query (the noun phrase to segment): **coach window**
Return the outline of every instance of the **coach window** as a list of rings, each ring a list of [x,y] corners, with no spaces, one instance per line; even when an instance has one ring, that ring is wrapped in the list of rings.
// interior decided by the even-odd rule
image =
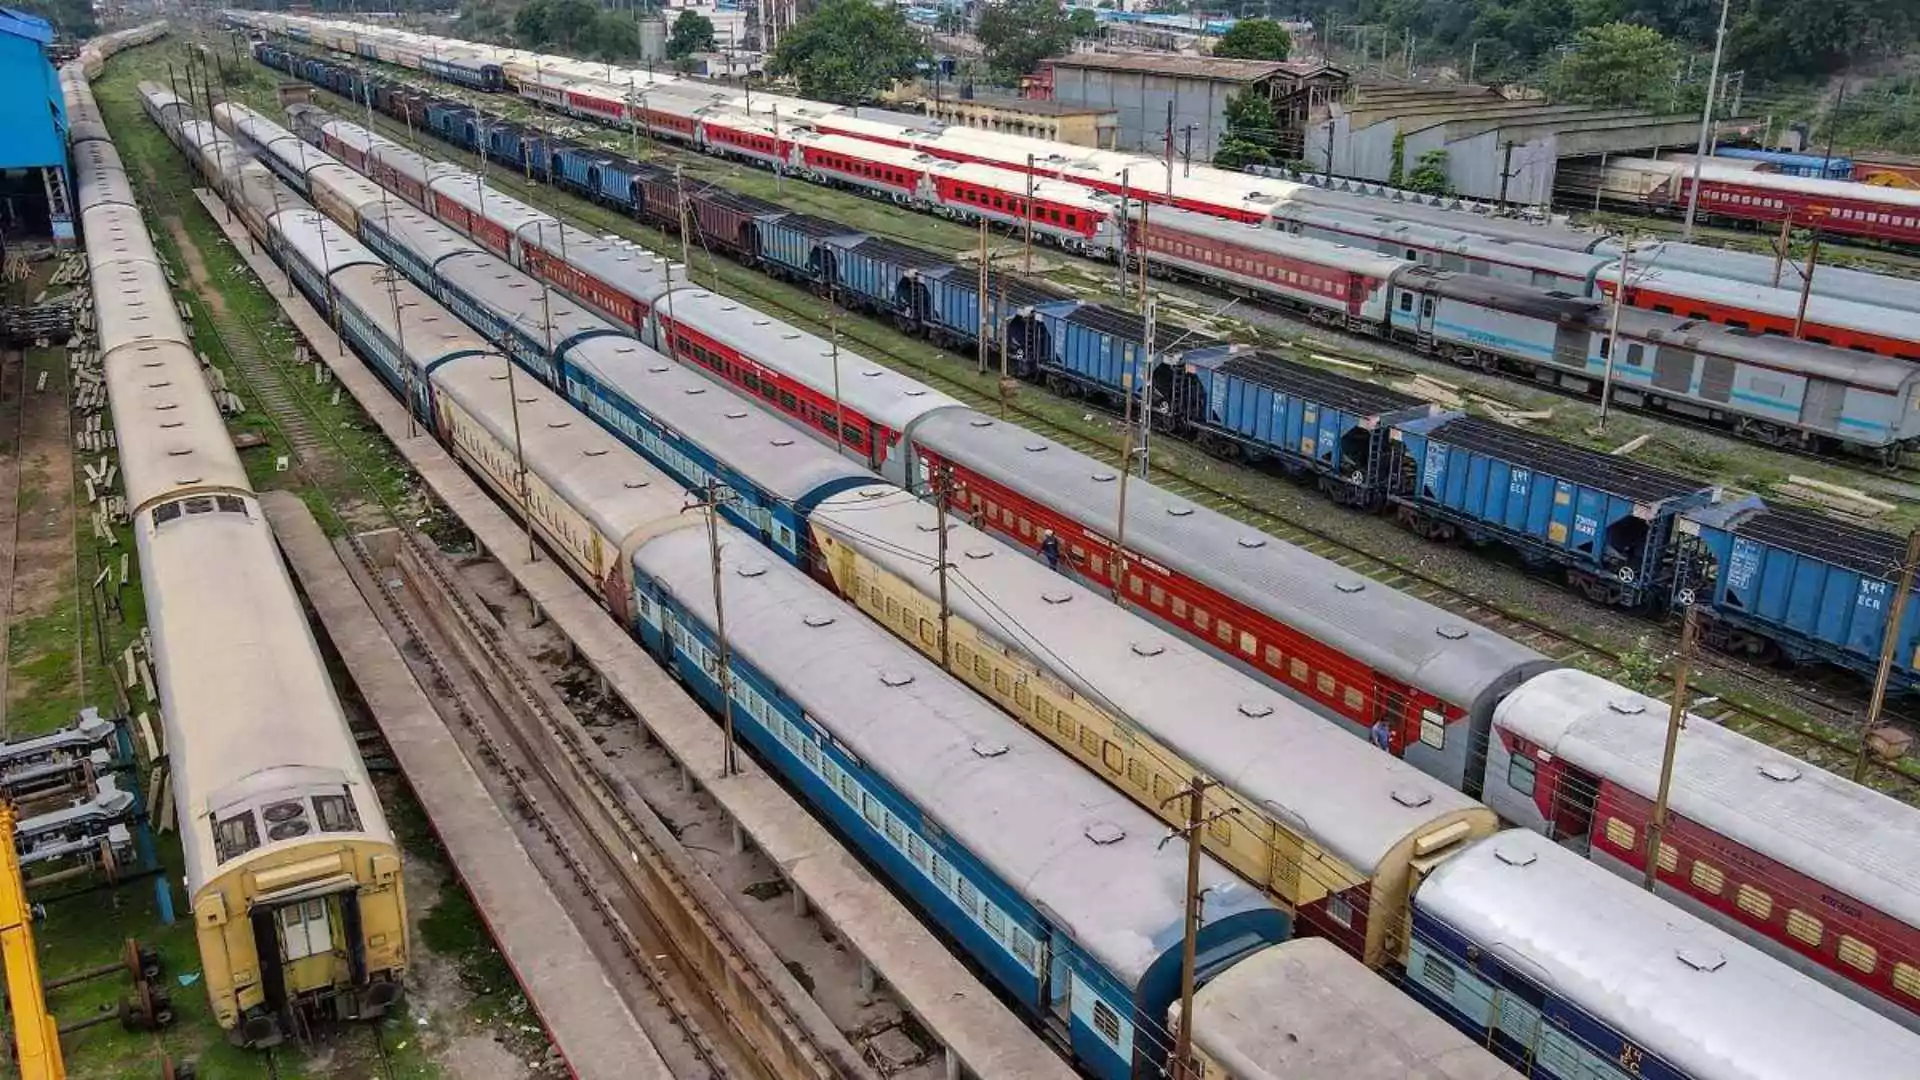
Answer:
[[[1823,937],[1823,927],[1820,920],[1797,909],[1790,909],[1787,915],[1786,928],[1790,936],[1806,945],[1816,947],[1820,945]]]
[[[1517,752],[1510,759],[1508,778],[1509,787],[1530,798],[1534,796],[1537,778],[1537,766],[1533,758],[1525,752]]]
[[[1399,309],[1403,312],[1411,312],[1412,308],[1412,293],[1403,291],[1400,295],[1399,300]]]
[[[1707,862],[1696,860],[1691,867],[1690,879],[1695,888],[1706,894],[1716,896],[1720,895],[1724,888],[1725,876],[1723,872]]]
[[[361,823],[350,797],[343,795],[318,795],[313,798],[314,811],[321,832],[356,832],[362,829]]]
[[[1838,958],[1844,963],[1864,973],[1872,973],[1877,966],[1877,949],[1848,935],[1843,935],[1839,940],[1837,951]]]
[[[214,832],[218,862],[223,863],[258,847],[260,843],[258,828],[252,811],[248,810],[215,822]]]
[[[1638,343],[1632,343],[1627,352],[1627,362],[1629,366],[1637,367],[1643,366],[1643,362],[1645,350],[1644,346]]]
[[[1742,884],[1738,888],[1736,894],[1736,906],[1742,911],[1764,922],[1771,916],[1772,898],[1768,894],[1749,885]]]

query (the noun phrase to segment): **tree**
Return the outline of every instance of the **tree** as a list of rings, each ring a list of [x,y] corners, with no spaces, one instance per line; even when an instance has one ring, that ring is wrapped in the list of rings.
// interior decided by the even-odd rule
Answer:
[[[1437,196],[1450,194],[1451,186],[1447,171],[1448,153],[1445,149],[1434,149],[1423,153],[1419,158],[1415,167],[1406,177],[1402,186],[1411,191]]]
[[[1269,100],[1253,92],[1241,92],[1228,101],[1225,111],[1225,130],[1213,160],[1216,166],[1232,169],[1243,169],[1250,165],[1268,165],[1274,162],[1274,150],[1278,142],[1278,117]]]
[[[1098,18],[1091,9],[1076,7],[1069,16],[1069,27],[1074,37],[1080,39],[1092,39],[1099,36],[1100,30]]]
[[[549,5],[547,0],[530,0],[515,13],[512,26],[515,39],[525,47],[535,48],[545,45],[549,40],[548,22]]]
[[[1678,59],[1677,51],[1667,39],[1653,28],[1617,21],[1583,30],[1575,36],[1573,48],[1562,63],[1558,76],[1558,95],[1565,100],[1609,106],[1640,106],[1670,94]]]
[[[545,21],[550,40],[575,53],[591,44],[592,31],[598,24],[600,9],[593,0],[552,0]]]
[[[1256,60],[1286,60],[1291,48],[1291,37],[1280,23],[1266,18],[1241,19],[1216,42],[1213,55],[1217,57]]]
[[[1073,33],[1067,18],[1055,0],[1007,0],[987,8],[982,15],[975,35],[992,67],[1007,74],[1022,75],[1031,72],[1042,59],[1065,52],[1073,40]]]
[[[601,59],[613,62],[635,60],[639,57],[638,24],[630,10],[603,9],[598,15],[590,36],[593,52]]]
[[[780,42],[768,66],[769,74],[794,78],[803,96],[846,104],[869,100],[898,80],[912,76],[927,54],[919,34],[907,24],[901,7],[879,7],[870,0],[824,0],[812,14],[795,25]]]
[[[677,60],[684,58],[695,52],[712,51],[715,47],[715,27],[711,20],[690,9],[683,9],[672,24],[665,51],[669,58]]]

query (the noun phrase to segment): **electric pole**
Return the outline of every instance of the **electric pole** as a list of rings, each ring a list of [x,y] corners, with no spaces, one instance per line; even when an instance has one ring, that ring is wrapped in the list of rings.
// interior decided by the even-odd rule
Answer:
[[[1198,1074],[1192,1067],[1192,1014],[1196,983],[1197,939],[1203,915],[1204,893],[1200,886],[1200,872],[1203,849],[1202,832],[1215,821],[1238,812],[1237,808],[1223,808],[1208,815],[1204,806],[1204,793],[1218,784],[1195,775],[1186,788],[1162,801],[1160,807],[1163,811],[1178,800],[1186,800],[1186,824],[1174,829],[1161,842],[1161,846],[1178,835],[1185,840],[1187,849],[1182,951],[1180,1017],[1171,1074],[1174,1080],[1198,1080]]]
[[[1662,843],[1668,824],[1670,792],[1680,734],[1685,725],[1689,676],[1698,632],[1699,604],[1698,600],[1686,609],[1678,653],[1674,661],[1673,688],[1658,787],[1647,831],[1646,864],[1643,879],[1643,887],[1650,892],[1656,889]]]
[[[1887,606],[1887,617],[1873,689],[1862,731],[1861,742],[1852,777],[1856,783],[1863,783],[1870,754],[1872,734],[1878,726],[1888,691],[1892,670],[1902,645],[1901,634],[1908,599],[1914,585],[1916,570],[1920,565],[1920,527],[1910,533],[1897,581],[1897,591]]]
[[[718,533],[720,500],[727,489],[709,477],[699,500],[683,508],[682,513],[692,510],[703,510],[706,515],[715,619],[716,648],[718,660],[718,682],[722,700],[723,742],[722,777],[732,776],[737,772],[736,747],[733,712],[729,641],[726,630],[721,553]]]
[[[949,630],[950,620],[950,608],[948,592],[948,503],[951,493],[951,469],[943,463],[934,475],[934,501],[936,510],[939,611],[938,615],[940,658],[943,669],[950,669],[951,659]]]
[[[1693,167],[1691,185],[1684,220],[1682,241],[1691,241],[1697,213],[1702,172],[1705,157],[1709,154],[1716,85],[1725,41],[1731,0],[1722,0],[1711,70]]]
[[[977,300],[977,315],[978,373],[983,375],[987,372],[988,330],[988,264],[989,258],[987,220],[983,214],[979,220],[977,280],[978,295]]]

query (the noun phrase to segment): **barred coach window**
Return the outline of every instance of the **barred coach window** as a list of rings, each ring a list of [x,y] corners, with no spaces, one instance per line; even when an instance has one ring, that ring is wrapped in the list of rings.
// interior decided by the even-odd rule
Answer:
[[[314,811],[322,832],[361,832],[362,826],[356,810],[350,797],[346,795],[320,795],[313,798]]]
[[[258,829],[253,812],[248,810],[222,819],[217,819],[214,824],[214,832],[218,861],[224,863],[259,846],[260,842]]]

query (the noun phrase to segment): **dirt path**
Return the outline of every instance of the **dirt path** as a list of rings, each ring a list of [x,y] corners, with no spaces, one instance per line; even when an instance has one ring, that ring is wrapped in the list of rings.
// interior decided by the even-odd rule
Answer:
[[[20,702],[77,694],[81,666],[75,538],[74,471],[66,353],[62,350],[41,350],[22,359],[17,452],[17,497],[11,502],[17,517],[11,530],[14,542],[8,613],[8,679],[5,701],[10,732]],[[47,381],[43,389],[37,386],[43,372]]]

